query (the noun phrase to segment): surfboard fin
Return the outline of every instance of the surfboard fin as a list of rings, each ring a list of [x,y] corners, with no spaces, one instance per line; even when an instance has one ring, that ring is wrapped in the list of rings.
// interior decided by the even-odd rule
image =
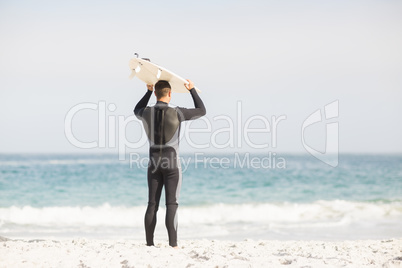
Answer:
[[[132,71],[129,77],[131,79],[135,77],[136,73],[140,72],[141,70],[141,66],[139,65],[134,69],[132,69]]]
[[[129,66],[132,71],[129,77],[129,79],[131,79],[135,77],[137,73],[139,73],[141,70],[141,63],[137,64],[135,61],[131,60],[130,59]]]
[[[129,79],[131,79],[135,77],[136,75],[136,71],[134,70],[133,69],[130,75],[129,74]]]

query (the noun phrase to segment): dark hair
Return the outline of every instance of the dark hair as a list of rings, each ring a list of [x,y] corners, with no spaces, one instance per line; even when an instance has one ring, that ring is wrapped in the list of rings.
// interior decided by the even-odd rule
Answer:
[[[167,96],[168,92],[171,90],[171,86],[170,86],[169,82],[168,82],[164,80],[159,80],[155,85],[155,92],[157,99],[159,99],[163,97]]]

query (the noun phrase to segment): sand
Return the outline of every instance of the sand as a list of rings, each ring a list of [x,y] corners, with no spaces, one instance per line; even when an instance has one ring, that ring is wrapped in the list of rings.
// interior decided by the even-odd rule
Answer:
[[[212,240],[188,240],[180,241],[178,250],[171,248],[163,241],[152,247],[145,246],[143,241],[131,240],[97,240],[81,238],[64,240],[12,240],[0,237],[0,267],[150,267],[365,267],[402,267],[402,239],[341,241],[336,242],[310,241],[293,241],[247,240],[239,242]]]

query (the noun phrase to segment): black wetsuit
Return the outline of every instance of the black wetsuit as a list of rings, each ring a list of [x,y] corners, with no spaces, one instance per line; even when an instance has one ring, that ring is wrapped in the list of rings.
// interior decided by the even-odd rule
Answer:
[[[150,144],[148,174],[148,205],[145,217],[145,221],[146,241],[148,246],[154,245],[154,232],[156,224],[156,214],[158,210],[161,193],[163,186],[165,186],[166,212],[166,217],[165,222],[169,238],[169,245],[173,247],[177,245],[177,216],[178,200],[182,178],[178,149],[179,145],[180,125],[181,121],[195,119],[206,114],[206,110],[202,101],[193,87],[190,92],[194,102],[195,108],[191,109],[177,107],[175,108],[169,107],[167,103],[159,101],[152,107],[146,107],[153,91],[148,91],[135,107],[134,113],[143,123]]]

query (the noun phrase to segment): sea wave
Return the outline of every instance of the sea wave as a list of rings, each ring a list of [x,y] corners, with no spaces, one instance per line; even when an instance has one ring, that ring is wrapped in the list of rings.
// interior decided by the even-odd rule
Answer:
[[[125,165],[125,162],[121,161],[116,161],[116,159],[50,159],[46,160],[40,160],[8,161],[0,161],[0,166],[12,166],[14,167],[33,166],[58,165],[87,165],[110,164],[119,164],[124,163]]]
[[[402,202],[398,201],[392,202],[356,202],[341,200],[325,201],[321,200],[311,203],[277,203],[243,204],[220,204],[205,206],[181,206],[179,210],[180,226],[204,225],[254,224],[290,228],[294,227],[309,226],[323,227],[328,226],[349,225],[357,222],[402,221]],[[123,206],[113,206],[106,204],[96,207],[85,206],[81,207],[48,207],[38,208],[29,206],[0,208],[0,227],[14,225],[64,227],[87,226],[128,227],[138,227],[143,226],[143,217],[146,207],[142,206],[127,207]],[[164,207],[160,207],[159,215],[164,215]]]

